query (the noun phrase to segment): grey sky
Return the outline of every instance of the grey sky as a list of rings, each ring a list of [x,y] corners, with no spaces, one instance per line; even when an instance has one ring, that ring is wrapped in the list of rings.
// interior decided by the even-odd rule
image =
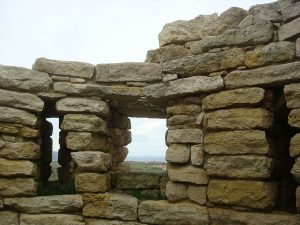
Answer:
[[[233,6],[241,7],[247,10],[251,5],[273,2],[269,0],[178,0],[57,0],[0,0],[0,25],[1,29],[0,42],[0,64],[20,66],[30,68],[36,58],[41,57],[62,60],[73,60],[89,62],[93,64],[102,63],[134,61],[144,61],[148,49],[158,48],[158,34],[166,23],[181,19],[191,19],[201,14],[210,14],[216,12],[220,13]],[[132,155],[164,155],[166,149],[164,142],[165,121],[157,122],[149,122],[142,120],[133,121],[133,139],[135,143],[129,146]],[[151,132],[154,136],[144,135],[147,129],[153,129],[158,132]],[[142,127],[143,131],[136,131],[135,127]],[[155,129],[150,127],[155,123]]]

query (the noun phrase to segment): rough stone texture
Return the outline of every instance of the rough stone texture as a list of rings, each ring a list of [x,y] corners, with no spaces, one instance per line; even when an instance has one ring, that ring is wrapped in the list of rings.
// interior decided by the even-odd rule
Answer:
[[[211,224],[214,225],[231,225],[235,224],[248,225],[255,225],[259,224],[268,225],[295,225],[299,224],[299,220],[300,218],[298,215],[294,215],[285,213],[267,213],[269,214],[259,213],[243,212],[227,209],[209,208],[209,213],[211,220]]]
[[[185,163],[189,161],[191,152],[191,149],[189,145],[175,144],[171,144],[173,145],[170,145],[166,153],[166,160],[170,162],[179,163]]]
[[[131,136],[131,132],[130,131],[116,128],[112,128],[114,129],[111,129],[111,133],[112,139],[113,144],[117,146],[125,146],[132,142]]]
[[[54,196],[45,196],[26,198],[4,198],[4,204],[15,210],[26,213],[34,214],[47,213],[54,213],[75,212],[80,211],[83,205],[82,195],[58,195]]]
[[[193,56],[189,56],[163,63],[163,72],[168,73],[174,73],[179,74],[185,77],[197,75],[203,75],[218,71],[237,68],[239,66],[244,64],[245,57],[245,53],[243,49],[239,48],[234,48],[227,50],[214,53],[206,53],[199,55]]]
[[[300,183],[300,157],[296,158],[295,162],[291,171],[291,173],[295,179],[298,183],[299,185]]]
[[[300,108],[300,83],[293,83],[295,84],[290,84],[285,86],[284,89],[285,96],[286,102],[288,108]]]
[[[210,180],[208,187],[208,197],[211,202],[219,204],[246,207],[257,209],[270,209],[274,207],[276,202],[275,201],[277,193],[277,185],[274,183],[265,182],[257,181],[247,181],[237,180],[233,181],[229,180]]]
[[[204,160],[204,149],[202,144],[198,144],[200,145],[195,145],[191,146],[191,163],[192,165],[196,165],[199,166],[203,164]]]
[[[0,209],[4,208],[3,201],[1,197],[0,198]]]
[[[286,61],[292,60],[295,56],[295,44],[290,42],[284,41],[280,42],[273,42],[267,45],[263,46],[259,46],[255,48],[255,49],[251,51],[247,51],[245,57],[245,62],[246,66],[250,68],[253,67],[261,66],[272,63],[276,63]]]
[[[242,131],[236,131],[222,132],[207,134],[204,139],[204,148],[207,153],[213,155],[221,155],[225,154],[228,155],[251,154],[257,154],[261,155],[270,154],[272,151],[269,145],[264,131],[254,130],[244,130]]]
[[[99,117],[94,115],[76,114],[67,114],[66,116],[65,114],[63,121],[61,125],[61,129],[67,131],[81,131],[99,133],[105,134],[109,132],[108,131],[107,122],[102,119]]]
[[[35,215],[25,214],[21,214],[20,219],[20,225],[40,225],[41,223],[44,225],[51,225],[55,224],[64,225],[86,225],[84,224],[82,216],[78,215],[57,214],[43,214]]]
[[[233,107],[247,105],[256,105],[260,103],[264,100],[265,90],[261,88],[257,88],[255,87],[253,88],[248,88],[225,91],[224,91],[206,96],[203,100],[203,105],[202,106],[204,110],[209,110],[228,107]]]
[[[36,165],[33,163],[29,161],[21,160],[9,160],[0,158],[0,176],[8,177],[11,176],[35,176],[36,174]]]
[[[99,115],[104,117],[108,116],[109,111],[109,107],[107,103],[107,102],[81,98],[66,98],[59,100],[56,104],[56,108],[58,112],[65,113],[90,113]]]
[[[73,159],[77,166],[78,171],[87,172],[103,172],[108,170],[108,169],[111,165],[111,158],[110,154],[106,153],[100,152],[82,151],[84,152],[75,152],[71,153],[72,159]]]
[[[166,186],[166,193],[167,199],[171,202],[175,202],[186,199],[187,197],[187,185],[181,183],[177,183],[170,181],[169,180]]]
[[[37,144],[31,141],[28,141],[24,142],[5,142],[5,146],[4,147],[0,149],[0,157],[1,157],[12,159],[39,159],[41,155],[40,149],[40,145]]]
[[[93,217],[105,218],[112,219],[133,220],[137,220],[137,209],[138,203],[137,199],[128,195],[118,194],[104,193],[106,194],[84,194],[83,197],[84,201],[83,214],[84,216]]]
[[[296,43],[296,55],[299,59],[300,57],[300,38],[297,38]]]
[[[288,123],[293,127],[300,128],[300,109],[293,109],[290,113],[288,117]]]
[[[175,104],[177,105],[167,107],[167,112],[168,116],[173,115],[196,115],[201,112],[201,108],[200,105],[190,104],[189,105],[183,104]]]
[[[195,116],[181,115],[176,115],[169,118],[168,117],[167,123],[167,127],[171,129],[174,128],[178,128],[176,127],[184,128],[195,127],[196,118]]]
[[[31,196],[35,194],[36,190],[36,184],[33,178],[17,178],[12,180],[10,179],[0,178],[0,195],[5,196],[21,196],[19,195],[27,196]]]
[[[206,184],[208,183],[208,179],[206,173],[204,169],[192,166],[193,165],[180,166],[176,166],[172,164],[169,163],[167,166],[167,170],[169,178],[171,181],[188,182],[196,184]]]
[[[285,8],[281,11],[282,15],[282,18],[284,22],[288,22],[300,16],[300,4],[299,2],[295,2],[295,3]]]
[[[278,13],[278,8],[276,3],[271,3],[267,4],[260,4],[252,6],[249,11],[249,14],[254,17],[254,21],[256,22],[264,20],[268,20],[272,22],[280,22],[281,20],[281,16],[279,12]]]
[[[209,113],[204,116],[204,123],[207,128],[211,130],[222,129],[227,129],[231,130],[238,129],[265,129],[269,128],[272,124],[273,118],[272,114],[264,109],[258,108],[251,109],[245,108],[237,108],[235,109],[221,110]]]
[[[116,173],[115,176],[116,188],[119,189],[159,189],[160,187],[160,181],[163,174],[157,173],[151,173],[143,172],[145,173],[139,172],[131,172],[125,173],[127,172],[122,172],[120,173]]]
[[[37,118],[35,115],[22,110],[12,108],[1,106],[0,107],[0,122],[9,123],[14,123],[28,125],[35,126],[37,123]]]
[[[62,75],[76,77],[86,78],[90,78],[93,76],[94,70],[94,66],[91,64],[82,62],[66,61],[52,60],[44,58],[38,58],[33,66],[33,69],[37,71],[48,72],[46,73],[53,74]]]
[[[47,91],[49,90],[51,85],[52,85],[52,81],[47,73],[38,72],[27,69],[22,67],[6,66],[0,65],[0,86],[1,88],[17,90],[26,91],[32,92]]]
[[[113,159],[115,164],[119,164],[123,162],[126,158],[129,152],[127,147],[118,147],[114,146],[114,157]]]
[[[0,214],[0,225],[19,225],[18,216],[18,214],[14,212],[8,211],[1,211]]]
[[[296,192],[296,206],[299,214],[300,210],[300,186],[298,186]]]
[[[207,201],[207,190],[206,186],[189,185],[187,189],[187,195],[189,199],[195,202],[196,202],[201,205],[205,205]]]
[[[160,81],[161,79],[162,70],[160,65],[153,63],[116,63],[112,64],[100,64],[96,65],[96,82],[128,82],[133,81],[140,82],[138,81],[145,82]]]
[[[201,129],[176,129],[172,130],[168,130],[167,133],[167,142],[168,144],[177,143],[202,143],[203,135],[203,133]]]
[[[122,114],[118,113],[114,111],[112,113],[112,117],[110,121],[110,126],[113,128],[130,129],[131,129],[131,123],[130,119],[126,116]]]
[[[100,135],[87,132],[68,132],[66,139],[66,143],[68,148],[71,150],[78,151],[97,151],[97,150],[105,152],[109,152],[110,148],[110,143],[106,137],[100,136]]]
[[[160,201],[144,201],[139,205],[139,209],[138,214],[141,222],[151,224],[157,224],[174,225],[172,224],[181,225],[197,225],[199,224],[204,225],[208,225],[209,221],[207,208],[193,203],[187,202],[174,203],[170,203],[167,201],[162,200]]]
[[[283,25],[279,28],[278,33],[279,40],[286,40],[291,39],[295,37],[299,36],[300,32],[300,17],[288,23]]]
[[[110,183],[110,176],[106,174],[88,173],[79,173],[75,174],[75,183],[76,191],[79,192],[105,192],[110,189],[111,184]]]
[[[293,157],[299,157],[300,155],[300,133],[297,134],[292,138],[290,143],[290,147],[289,152],[290,150],[290,155]]]
[[[271,86],[292,83],[290,82],[300,81],[300,62],[289,63],[285,64],[254,69],[241,71],[241,70],[234,71],[230,73],[224,78],[226,88],[233,88],[249,86],[257,86],[255,85],[263,86],[267,86],[265,85]]]
[[[272,170],[274,164],[273,159],[261,156],[210,156],[207,161],[205,165],[206,171],[208,176],[215,177],[237,178],[244,179],[267,179],[271,177]]]
[[[114,220],[110,220],[94,219],[86,219],[85,221],[86,225],[146,225],[138,222],[127,222]]]

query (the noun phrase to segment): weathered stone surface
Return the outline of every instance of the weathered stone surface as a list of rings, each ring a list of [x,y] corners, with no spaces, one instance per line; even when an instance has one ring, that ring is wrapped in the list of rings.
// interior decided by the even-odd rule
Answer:
[[[238,129],[265,129],[269,128],[272,124],[273,118],[272,114],[264,109],[258,108],[249,109],[247,108],[237,108],[235,109],[221,110],[205,114],[204,119],[204,123],[207,128],[211,130],[220,129],[227,129],[231,130]]]
[[[300,17],[288,23],[283,25],[279,28],[278,33],[279,40],[286,40],[291,39],[295,37],[299,36],[300,32]]]
[[[15,176],[35,176],[36,174],[36,165],[33,163],[29,161],[21,160],[9,160],[0,158],[0,176],[6,176],[4,177]]]
[[[207,201],[207,190],[206,186],[190,185],[188,185],[187,191],[187,195],[189,199],[195,202],[196,202],[201,205],[205,205]]]
[[[79,192],[105,192],[110,189],[111,184],[110,183],[110,176],[106,174],[88,173],[79,173],[75,174],[75,183],[76,191]]]
[[[168,73],[174,73],[179,74],[185,77],[197,75],[203,75],[211,73],[217,71],[236,68],[239,66],[244,64],[245,58],[245,51],[241,48],[233,48],[228,50],[212,53],[206,53],[194,56],[189,56],[163,63],[163,72]]]
[[[271,175],[274,163],[273,159],[262,156],[210,156],[207,161],[205,165],[207,175],[213,177],[239,178],[242,179],[266,179],[271,177]]]
[[[41,196],[37,197],[9,198],[4,198],[4,204],[15,210],[26,213],[36,214],[45,213],[56,213],[71,212],[75,212],[80,211],[83,205],[82,195],[57,195],[55,196]]]
[[[127,222],[114,220],[110,220],[94,219],[86,219],[85,221],[86,225],[146,225],[138,222]]]
[[[100,64],[96,65],[96,82],[121,82],[140,81],[142,82],[157,81],[161,80],[161,76],[162,72],[161,66],[155,63],[135,63],[122,63],[104,64]]]
[[[42,111],[44,106],[44,102],[39,98],[35,95],[26,93],[19,93],[11,91],[0,89],[0,104],[4,106],[6,106],[18,108],[32,111],[36,111],[40,112]]]
[[[219,204],[246,207],[257,209],[270,209],[274,207],[276,202],[275,201],[277,193],[277,185],[274,183],[265,182],[257,181],[246,181],[238,180],[234,181],[226,180],[210,180],[208,187],[208,197],[211,202]]]
[[[130,131],[116,128],[112,128],[114,129],[111,129],[111,133],[112,139],[113,144],[117,146],[125,146],[132,142],[131,136],[131,132]]]
[[[200,224],[207,225],[209,224],[208,212],[206,207],[200,206],[196,204],[188,202],[170,203],[167,201],[162,200],[160,201],[144,201],[139,205],[139,209],[138,214],[139,214],[139,218],[143,223],[173,225],[173,224],[180,225],[196,225]]]
[[[299,2],[295,2],[295,3],[285,8],[281,11],[282,15],[282,18],[284,22],[288,22],[300,16],[300,4]]]
[[[169,178],[172,181],[187,182],[197,184],[206,184],[208,183],[208,179],[206,173],[204,169],[192,166],[193,165],[181,166],[175,166],[171,164],[168,164],[167,166],[167,170]]]
[[[167,126],[169,129],[184,128],[190,128],[197,127],[196,120],[196,116],[180,115],[176,115],[167,119]]]
[[[128,195],[120,194],[104,193],[106,194],[84,194],[83,197],[84,201],[83,214],[84,216],[93,217],[105,218],[112,219],[133,220],[137,220],[137,209],[138,203],[137,199]]]
[[[299,59],[300,57],[300,38],[297,38],[296,43],[296,55]]]
[[[262,213],[253,213],[236,211],[228,209],[210,208],[209,209],[209,213],[211,220],[211,224],[214,225],[231,225],[235,224],[248,225],[255,225],[259,224],[270,225],[297,225],[299,222],[300,217],[297,215],[288,214],[282,213],[270,213],[266,214]]]
[[[288,117],[288,123],[293,127],[295,127],[300,128],[300,109],[293,109],[290,113]]]
[[[177,183],[170,181],[169,180],[166,186],[166,193],[167,199],[171,202],[175,202],[186,199],[187,197],[187,185],[181,183]]]
[[[110,142],[107,138],[107,137],[100,136],[100,135],[87,132],[68,132],[66,139],[67,148],[70,149],[74,151],[98,151],[109,152],[111,146]]]
[[[202,143],[203,135],[203,133],[201,129],[176,129],[172,130],[168,130],[167,133],[167,142],[168,144],[177,143]]]
[[[119,189],[155,189],[153,188],[159,189],[160,187],[160,181],[163,174],[157,173],[150,173],[144,172],[146,173],[138,172],[121,172],[116,174],[115,180],[116,184],[116,188]]]
[[[299,185],[300,183],[300,157],[296,158],[295,162],[291,171],[291,173],[295,179],[298,183]]]
[[[251,154],[256,154],[263,155],[270,154],[272,151],[269,145],[264,131],[254,130],[244,130],[242,131],[236,131],[222,132],[207,134],[204,139],[204,148],[207,153],[211,155],[224,155],[224,154],[228,155]]]
[[[281,16],[278,10],[277,4],[274,2],[267,4],[260,4],[252,6],[249,11],[249,14],[254,17],[254,22],[260,22],[258,21],[268,20],[272,22],[280,22],[281,20]]]
[[[298,186],[296,190],[296,206],[299,214],[300,210],[300,186]]]
[[[90,113],[99,115],[104,117],[108,116],[109,111],[109,107],[107,102],[81,98],[66,98],[59,100],[56,104],[56,108],[58,112],[65,113]]]
[[[8,158],[11,159],[39,159],[41,155],[40,147],[41,146],[31,141],[26,141],[24,142],[5,142],[5,146],[4,147],[0,149],[0,157]]]
[[[290,84],[285,86],[284,89],[285,96],[286,102],[288,108],[300,108],[300,83],[293,83],[295,84]]]
[[[290,147],[289,151],[290,149],[290,155],[293,157],[299,157],[300,155],[300,133],[296,134],[291,140]]]
[[[241,71],[241,70],[234,71],[230,73],[224,78],[226,88],[233,88],[249,86],[255,86],[257,85],[262,86],[266,86],[266,85],[270,86],[284,84],[288,84],[296,81],[300,81],[300,62],[289,63],[285,64],[254,69]]]
[[[284,41],[280,41],[282,42],[273,42],[267,45],[263,46],[259,46],[255,48],[255,49],[251,51],[247,51],[245,57],[245,63],[249,68],[254,67],[261,66],[272,63],[276,63],[286,61],[292,60],[295,56],[295,44],[290,42]]]
[[[111,128],[116,128],[127,129],[131,129],[131,123],[130,118],[125,115],[122,114],[115,111],[112,112],[112,117],[110,121],[110,124]]]
[[[21,214],[20,219],[20,225],[40,225],[41,223],[44,225],[51,225],[55,224],[64,225],[86,225],[84,224],[82,216],[78,215],[58,214],[41,214],[37,215],[25,214]]]
[[[126,158],[129,152],[127,147],[116,147],[115,145],[114,150],[114,159],[113,157],[114,165],[116,165],[122,163]]]
[[[0,65],[0,86],[1,88],[17,90],[27,91],[32,92],[45,91],[49,90],[52,84],[52,81],[47,73],[38,72],[27,69],[22,67],[6,66]]]
[[[199,166],[203,164],[204,160],[204,149],[202,144],[198,144],[200,145],[195,145],[191,146],[191,164],[194,165]]]
[[[0,224],[1,225],[19,225],[18,216],[18,214],[14,212],[8,211],[1,211],[0,214],[0,219],[1,217]]]
[[[221,76],[210,77],[202,76],[195,76],[193,77],[185,78],[177,80],[171,81],[167,84],[158,84],[150,85],[144,88],[144,93],[146,97],[158,99],[165,98],[178,97],[183,95],[210,92],[222,89],[224,87],[223,80]]]
[[[111,165],[111,158],[110,154],[101,152],[84,151],[82,152],[75,152],[71,153],[72,158],[77,165],[77,167],[78,171],[87,172],[103,172],[108,170],[108,169]]]
[[[33,178],[22,178],[10,179],[0,178],[0,195],[5,196],[21,196],[19,195],[27,196],[31,196],[35,194],[36,190],[36,184]]]
[[[189,105],[183,104],[179,104],[172,106],[168,106],[167,108],[167,112],[168,116],[173,115],[195,115],[201,112],[201,108],[200,105],[190,104]]]
[[[35,115],[22,110],[12,108],[1,106],[0,107],[0,122],[9,123],[14,123],[28,125],[35,126],[37,123],[37,118]]]
[[[61,125],[61,129],[67,131],[81,131],[98,133],[107,134],[108,132],[107,122],[102,119],[99,117],[94,115],[76,114],[67,114],[66,116],[65,114],[63,121]]]
[[[39,71],[46,72],[50,74],[62,75],[76,77],[87,78],[91,78],[93,75],[94,70],[94,66],[91,64],[82,62],[66,61],[53,60],[44,58],[37,58],[33,66],[33,70]]]
[[[177,144],[173,144],[169,146],[167,151],[166,154],[166,160],[170,162],[179,163],[185,163],[189,161],[191,152],[191,148],[189,145]]]
[[[265,89],[255,87],[253,88],[236,89],[234,90],[224,91],[206,96],[203,100],[203,105],[202,106],[204,110],[218,109],[219,108],[232,107],[246,105],[255,105],[261,103],[264,99]]]
[[[0,198],[0,209],[4,208],[3,201],[1,197]]]

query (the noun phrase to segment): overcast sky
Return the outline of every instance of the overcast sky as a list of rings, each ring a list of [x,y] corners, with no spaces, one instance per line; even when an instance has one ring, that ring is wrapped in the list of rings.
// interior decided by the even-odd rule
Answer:
[[[158,48],[158,40],[157,36],[164,24],[177,20],[183,20],[191,19],[201,14],[221,13],[233,5],[247,9],[252,5],[273,2],[269,0],[152,0],[43,0],[0,0],[0,25],[1,29],[0,42],[0,64],[20,66],[30,68],[36,58],[41,57],[62,60],[86,61],[93,64],[102,63],[144,61],[148,49]],[[166,148],[164,142],[165,120],[157,120],[135,119],[132,121],[133,143],[129,147],[130,155],[165,155]],[[58,149],[56,143],[54,149]]]

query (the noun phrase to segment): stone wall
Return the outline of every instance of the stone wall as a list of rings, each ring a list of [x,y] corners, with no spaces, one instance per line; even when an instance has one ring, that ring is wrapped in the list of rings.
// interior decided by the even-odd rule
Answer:
[[[38,58],[31,69],[9,66],[0,66],[0,225],[70,224],[75,225],[131,225],[146,224],[169,225],[225,225],[229,224],[254,225],[300,225],[300,34],[300,2],[296,0],[282,0],[274,3],[254,6],[248,11],[238,8],[230,8],[219,16],[215,14],[197,17],[189,21],[176,21],[165,25],[159,36],[160,48],[148,51],[146,62],[91,65],[87,63],[51,60],[43,58]],[[117,170],[128,154],[126,146],[131,142],[130,121],[128,117],[142,117],[165,118],[167,125],[166,143],[168,147],[166,154],[168,179],[166,186],[166,200],[149,200],[141,201],[125,192],[130,188],[159,190],[160,176],[125,174]],[[47,181],[51,172],[50,164],[52,151],[51,126],[45,119],[56,116],[60,121],[59,180],[63,182],[70,180],[75,180],[76,195],[37,196],[37,185]]]

